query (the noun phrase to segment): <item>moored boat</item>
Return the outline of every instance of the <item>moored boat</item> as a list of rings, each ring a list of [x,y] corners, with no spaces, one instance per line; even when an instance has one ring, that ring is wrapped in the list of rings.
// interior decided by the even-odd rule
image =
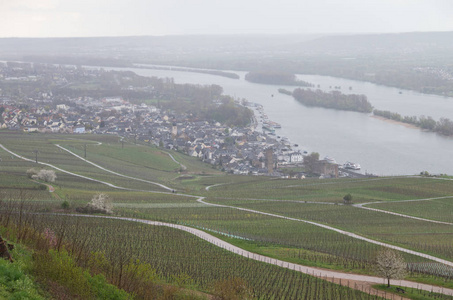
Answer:
[[[335,159],[328,156],[325,156],[324,159],[326,161],[329,163],[331,163],[335,164],[336,162],[336,160]]]
[[[360,164],[355,163],[351,162],[346,162],[343,166],[345,169],[360,170],[361,168]]]

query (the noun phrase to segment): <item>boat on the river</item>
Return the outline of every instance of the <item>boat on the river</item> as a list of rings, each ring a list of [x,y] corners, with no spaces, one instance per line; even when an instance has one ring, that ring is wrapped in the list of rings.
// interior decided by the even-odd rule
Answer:
[[[272,133],[275,133],[275,129],[265,124],[263,124],[262,127],[262,129],[268,131]]]
[[[336,163],[336,160],[335,159],[328,156],[325,156],[324,159],[326,162],[334,164]]]
[[[361,168],[360,164],[355,163],[351,162],[346,162],[343,166],[345,169],[360,170]]]
[[[281,125],[278,123],[270,120],[266,120],[265,122],[265,126],[269,128],[272,128],[277,129],[281,128]]]

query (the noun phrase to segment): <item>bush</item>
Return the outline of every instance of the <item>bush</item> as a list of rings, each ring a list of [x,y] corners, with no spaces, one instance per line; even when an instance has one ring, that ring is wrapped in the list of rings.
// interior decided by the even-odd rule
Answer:
[[[67,209],[71,208],[70,207],[70,205],[68,201],[66,199],[63,203],[62,201],[61,207],[66,210]]]
[[[254,299],[253,292],[251,288],[245,280],[241,278],[232,278],[220,281],[216,283],[213,291],[214,297],[213,299],[218,300],[237,300],[250,299]]]
[[[33,168],[29,169],[26,172],[27,177],[31,179],[38,174],[38,170],[37,170]]]
[[[344,203],[345,204],[350,204],[352,203],[352,199],[353,199],[352,195],[348,193],[348,194],[343,197]]]
[[[44,181],[47,182],[54,182],[57,177],[55,173],[55,172],[56,171],[43,169],[39,171],[37,175],[39,179]]]
[[[113,206],[111,202],[110,198],[107,194],[101,193],[99,193],[94,196],[93,197],[90,203],[89,203],[84,207],[80,207],[76,209],[77,212],[86,213],[95,213],[112,214],[113,212]]]
[[[0,260],[0,299],[19,299],[42,300],[46,299],[40,295],[38,291],[38,287],[34,283],[32,279],[24,272],[24,262],[22,261],[12,264],[5,260]]]
[[[118,289],[117,287],[113,285],[108,283],[104,275],[100,274],[94,276],[90,276],[86,271],[85,275],[91,287],[92,292],[96,299],[114,300],[131,299],[133,298],[123,290]]]
[[[90,298],[91,293],[89,283],[82,269],[76,266],[75,262],[67,251],[58,252],[54,250],[51,250],[47,253],[38,253],[34,254],[34,271],[41,279],[53,281],[67,288],[68,292],[74,295],[77,295],[85,299]]]
[[[61,251],[51,250],[47,253],[38,253],[34,255],[34,268],[35,272],[42,280],[53,281],[65,288],[65,290],[77,298],[84,299],[109,299],[120,300],[133,299],[129,294],[113,285],[108,283],[104,275],[100,274],[93,276],[88,272],[77,266],[73,257],[66,251]]]
[[[57,177],[55,173],[55,171],[51,170],[42,169],[40,170],[39,171],[33,168],[26,170],[27,177],[36,180],[42,180],[46,182],[54,182]]]

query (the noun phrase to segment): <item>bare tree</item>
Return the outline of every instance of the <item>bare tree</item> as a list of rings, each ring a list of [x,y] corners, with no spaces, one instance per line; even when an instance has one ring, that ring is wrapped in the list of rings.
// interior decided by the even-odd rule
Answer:
[[[390,287],[390,279],[401,279],[405,277],[406,271],[406,264],[401,254],[397,252],[390,249],[384,249],[378,253],[375,259],[375,270],[378,275],[385,278],[388,282],[387,287]]]

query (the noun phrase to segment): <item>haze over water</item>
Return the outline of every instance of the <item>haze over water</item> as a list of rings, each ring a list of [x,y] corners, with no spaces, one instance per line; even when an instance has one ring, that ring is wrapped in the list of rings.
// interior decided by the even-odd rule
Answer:
[[[263,85],[250,83],[244,80],[244,72],[235,72],[242,76],[240,80],[204,74],[176,71],[124,68],[112,68],[118,70],[129,70],[144,76],[173,77],[177,83],[205,84],[217,84],[223,87],[225,94],[262,104],[269,119],[281,124],[283,129],[277,129],[276,134],[287,137],[302,150],[319,152],[321,157],[328,156],[333,157],[340,164],[350,161],[361,164],[363,173],[371,173],[379,175],[413,175],[425,170],[435,174],[442,173],[453,174],[453,163],[451,159],[453,152],[453,138],[432,133],[377,119],[368,114],[319,108],[305,107],[290,96],[277,93],[280,87],[293,90],[292,86]],[[364,93],[377,109],[394,111],[403,115],[430,116],[436,119],[453,116],[452,99],[439,96],[423,94],[404,90],[401,95],[398,89],[368,83],[325,76],[307,75],[299,75],[299,78],[317,85],[320,84],[322,89],[329,89],[329,86],[342,86],[341,92]]]

